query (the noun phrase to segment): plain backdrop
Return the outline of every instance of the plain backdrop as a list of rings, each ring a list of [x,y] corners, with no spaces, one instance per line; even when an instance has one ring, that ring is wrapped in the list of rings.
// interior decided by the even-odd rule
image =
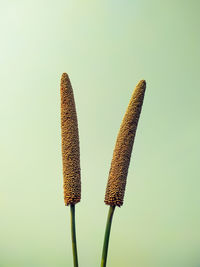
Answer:
[[[74,91],[78,117],[81,155],[82,200],[76,207],[78,249],[80,266],[85,267],[100,266],[100,261],[108,207],[104,203],[104,195],[115,142],[119,127],[133,90],[140,79],[145,79],[147,83],[146,93],[132,155],[128,176],[124,205],[116,210],[113,220],[108,257],[107,267],[199,267],[200,221],[199,137],[200,133],[199,114],[200,89],[199,85],[200,37],[199,1],[173,0],[166,1],[148,0],[112,0],[108,1],[76,0],[28,0],[6,1],[0,0],[0,119],[1,123],[0,138],[0,161],[1,165],[0,192],[0,267],[56,267],[73,266],[72,261],[69,208],[64,206],[62,184],[61,140],[60,121],[60,100],[59,89],[61,73],[68,72]]]

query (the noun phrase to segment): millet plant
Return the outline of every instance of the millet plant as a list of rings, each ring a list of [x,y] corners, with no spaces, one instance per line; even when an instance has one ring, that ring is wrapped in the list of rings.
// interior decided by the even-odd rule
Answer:
[[[138,84],[133,92],[127,109],[120,127],[116,142],[112,160],[105,195],[105,204],[110,205],[108,213],[103,246],[101,262],[101,267],[106,267],[109,239],[113,215],[116,206],[121,207],[123,203],[124,196],[129,165],[134,141],[137,127],[142,107],[146,86],[146,82],[142,79]],[[80,158],[79,139],[77,117],[73,92],[69,77],[66,73],[63,73],[61,79],[60,94],[61,92],[61,124],[62,146],[63,176],[64,201],[66,206],[70,205],[71,217],[71,226],[72,246],[74,267],[78,267],[78,260],[76,236],[75,221],[75,205],[81,200]]]

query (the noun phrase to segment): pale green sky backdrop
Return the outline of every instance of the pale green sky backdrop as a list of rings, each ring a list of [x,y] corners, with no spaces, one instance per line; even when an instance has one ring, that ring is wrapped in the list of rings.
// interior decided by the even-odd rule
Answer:
[[[0,267],[59,267],[72,266],[69,208],[64,206],[62,187],[62,180],[59,83],[62,72],[69,73],[74,90],[78,116],[81,153],[82,185],[82,201],[77,206],[77,233],[80,267],[99,267],[108,207],[104,203],[104,194],[114,146],[119,127],[134,87],[140,79],[146,79],[147,87],[144,104],[135,141],[128,177],[127,188],[123,207],[117,209],[113,219],[107,267],[200,267],[200,212],[199,137],[200,133],[199,114],[200,89],[199,87],[200,37],[199,1],[172,0],[168,1],[144,0],[107,1],[61,0],[54,1],[40,0],[0,1],[0,102],[1,129],[0,134],[1,163],[0,206],[1,213],[0,228]]]

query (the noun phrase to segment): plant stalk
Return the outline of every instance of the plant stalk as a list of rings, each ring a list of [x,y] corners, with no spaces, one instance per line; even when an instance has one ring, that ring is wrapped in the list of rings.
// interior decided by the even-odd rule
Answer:
[[[107,257],[109,241],[111,227],[113,215],[114,214],[115,206],[110,206],[107,219],[106,228],[105,232],[103,248],[102,255],[101,263],[101,267],[106,267]]]
[[[72,245],[73,259],[74,263],[74,267],[78,267],[78,262],[77,247],[76,236],[75,219],[75,205],[73,204],[70,205],[71,215],[71,231]]]

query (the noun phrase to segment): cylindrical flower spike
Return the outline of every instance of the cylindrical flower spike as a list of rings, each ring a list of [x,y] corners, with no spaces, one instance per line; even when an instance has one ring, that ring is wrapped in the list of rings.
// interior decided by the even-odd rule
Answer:
[[[64,199],[65,205],[75,204],[80,202],[81,196],[81,190],[80,167],[80,154],[79,141],[78,126],[77,117],[74,98],[73,91],[68,75],[65,73],[63,73],[61,79],[60,91],[61,95],[61,124],[62,146],[62,150],[63,172],[63,179]]]
[[[146,82],[142,79],[137,85],[133,93],[127,109],[122,122],[120,128],[117,138],[110,169],[108,181],[106,190],[105,199],[105,204],[112,206],[122,206],[124,197],[125,190],[128,171],[131,155],[132,150],[135,136],[138,122],[143,102],[146,86]]]

